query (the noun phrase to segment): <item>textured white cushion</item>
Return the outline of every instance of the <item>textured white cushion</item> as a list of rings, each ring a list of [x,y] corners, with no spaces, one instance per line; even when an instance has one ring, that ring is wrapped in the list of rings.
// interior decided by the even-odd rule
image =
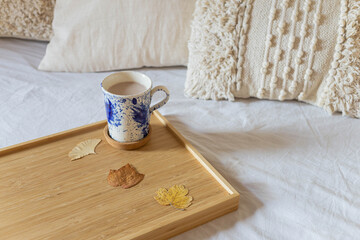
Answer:
[[[196,0],[113,0],[109,1],[99,0],[88,1],[84,0],[57,0],[55,7],[53,26],[54,37],[50,41],[44,57],[39,66],[39,70],[56,71],[87,72],[134,68],[145,66],[157,66],[186,65],[188,55],[187,44],[190,34],[190,24]]]
[[[55,0],[0,0],[0,37],[12,37],[28,39],[43,40],[49,41],[52,34],[52,30],[51,25],[53,18],[53,13],[55,4]]]
[[[354,117],[360,117],[360,2],[355,0],[235,0],[204,0],[197,1],[189,46],[189,59],[187,79],[185,89],[186,95],[204,99],[228,99],[254,97],[277,100],[296,99],[323,107],[330,112],[339,111]]]

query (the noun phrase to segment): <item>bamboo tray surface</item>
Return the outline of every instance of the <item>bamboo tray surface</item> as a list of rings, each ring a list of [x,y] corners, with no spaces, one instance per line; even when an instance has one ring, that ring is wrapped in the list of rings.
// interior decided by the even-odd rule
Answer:
[[[155,111],[151,119],[153,133],[149,142],[142,148],[131,151],[117,150],[106,143],[103,133],[106,121],[99,122],[9,147],[0,149],[0,235],[2,239],[165,239],[237,209],[240,195],[176,130],[161,114]],[[189,190],[189,194],[194,199],[192,205],[183,211],[167,206],[161,206],[153,198],[157,189],[161,187],[168,188],[175,184],[184,184]],[[117,169],[129,162],[141,173],[145,174],[144,180],[130,189],[115,188],[108,185],[107,180],[109,169]],[[96,148],[97,155],[89,155],[76,161],[71,161],[67,155],[76,144],[91,138],[101,138],[102,142]]]

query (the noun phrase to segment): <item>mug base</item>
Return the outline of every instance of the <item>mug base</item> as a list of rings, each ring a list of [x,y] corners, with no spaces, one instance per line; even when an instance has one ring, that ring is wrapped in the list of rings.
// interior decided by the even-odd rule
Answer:
[[[150,125],[149,127],[149,131],[148,135],[144,138],[134,142],[119,142],[111,138],[111,137],[109,134],[108,126],[106,123],[106,125],[103,132],[106,140],[111,146],[117,149],[126,150],[132,150],[137,149],[141,147],[147,143],[150,139],[151,133],[152,133],[152,129]]]

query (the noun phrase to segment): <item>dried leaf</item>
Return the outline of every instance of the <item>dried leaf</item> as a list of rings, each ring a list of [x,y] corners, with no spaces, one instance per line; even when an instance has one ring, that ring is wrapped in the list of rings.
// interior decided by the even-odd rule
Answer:
[[[82,158],[83,157],[90,154],[96,154],[95,152],[95,148],[101,141],[101,139],[89,139],[78,144],[69,152],[68,156],[70,157],[71,161]]]
[[[182,209],[183,210],[189,206],[190,206],[193,199],[191,196],[186,196],[188,193],[188,189],[183,185],[174,185],[168,190],[164,188],[159,188],[154,199],[160,204],[165,206],[170,205],[178,209]]]
[[[116,187],[120,186],[125,189],[129,188],[137,184],[143,180],[145,174],[141,174],[137,172],[135,168],[133,168],[130,164],[126,164],[126,165],[122,167],[117,170],[110,170],[107,180],[110,186]]]

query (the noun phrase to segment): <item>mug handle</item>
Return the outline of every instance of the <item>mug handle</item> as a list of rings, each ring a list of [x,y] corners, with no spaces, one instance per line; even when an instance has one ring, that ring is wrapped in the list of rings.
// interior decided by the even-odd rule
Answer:
[[[161,91],[165,92],[166,96],[164,99],[154,105],[150,107],[150,114],[154,111],[166,104],[168,102],[170,94],[168,89],[164,86],[157,86],[153,88],[150,93],[151,99],[156,92]]]

